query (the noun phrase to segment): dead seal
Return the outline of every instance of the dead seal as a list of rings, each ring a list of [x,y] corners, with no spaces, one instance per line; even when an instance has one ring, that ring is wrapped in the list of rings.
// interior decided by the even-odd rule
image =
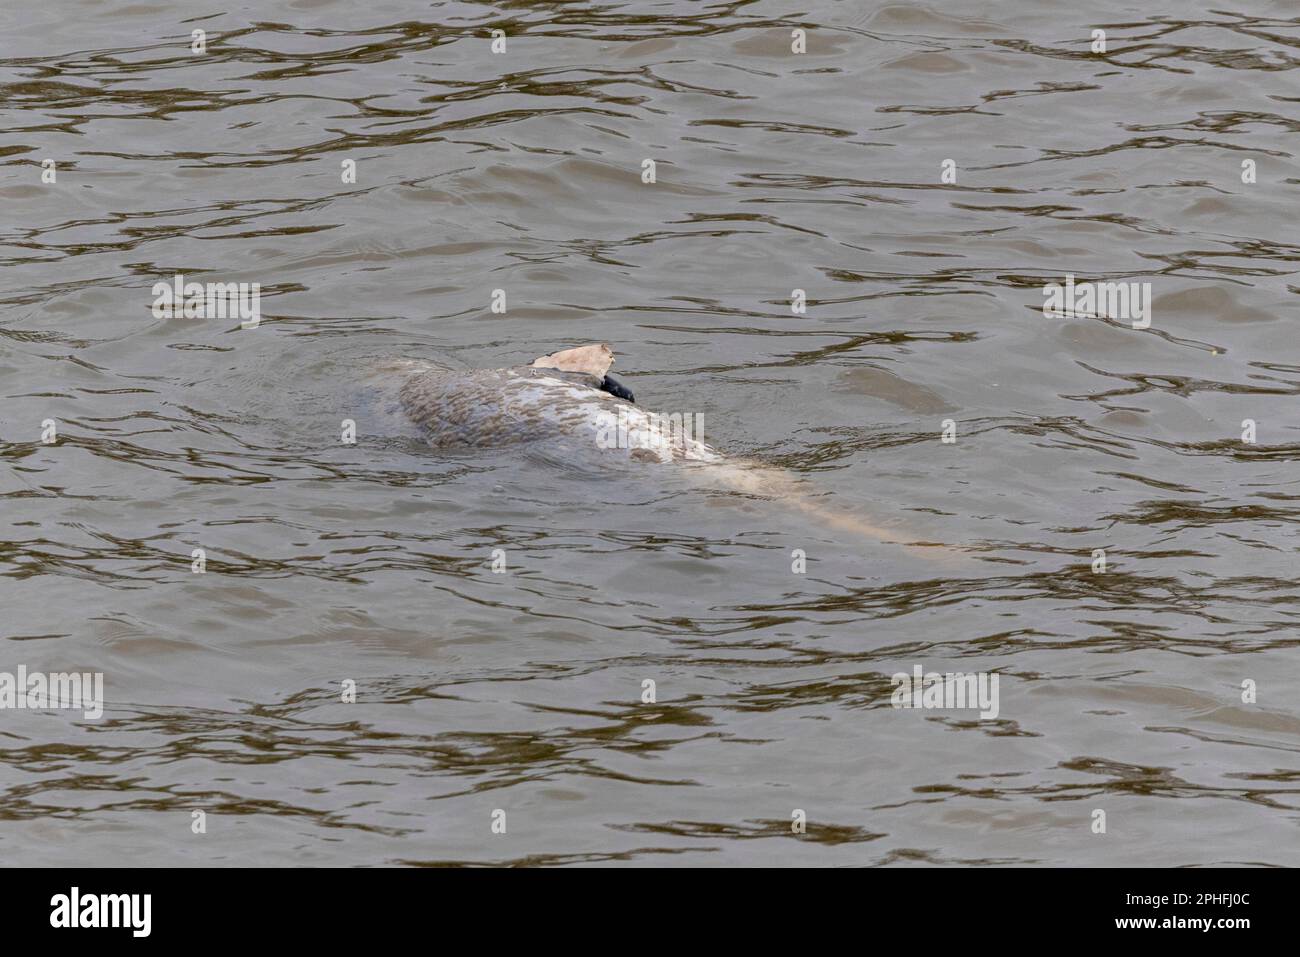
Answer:
[[[393,388],[402,414],[417,427],[427,443],[434,449],[500,448],[524,443],[544,446],[561,457],[580,456],[611,464],[615,462],[693,466],[693,474],[702,481],[735,492],[775,499],[811,515],[827,525],[880,540],[913,546],[923,545],[854,516],[827,508],[809,496],[806,484],[781,471],[756,462],[732,459],[683,430],[663,429],[657,418],[636,404],[630,390],[607,375],[615,357],[608,345],[600,342],[563,350],[537,358],[526,366],[492,369],[450,370],[417,360],[392,360],[375,370]],[[609,442],[612,421],[618,421],[621,441]],[[943,546],[926,546],[927,551],[943,552]]]
[[[500,369],[446,370],[408,359],[386,365],[383,371],[400,373],[396,394],[399,407],[434,449],[495,448],[524,443],[548,444],[576,455],[597,451],[604,460],[714,463],[723,459],[714,449],[680,430],[663,429],[655,416],[635,404],[633,393],[607,373],[615,358],[607,344],[582,345],[540,357],[528,365]],[[610,441],[616,434],[622,441]]]

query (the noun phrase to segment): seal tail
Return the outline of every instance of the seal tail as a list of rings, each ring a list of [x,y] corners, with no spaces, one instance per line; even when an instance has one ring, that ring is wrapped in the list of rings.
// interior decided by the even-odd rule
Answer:
[[[897,545],[923,557],[935,560],[950,560],[965,551],[959,547],[939,542],[926,542],[902,528],[887,528],[858,515],[828,506],[808,496],[800,484],[786,474],[756,463],[727,462],[715,465],[710,473],[730,489],[779,500],[787,506],[810,516],[823,526],[867,538],[880,543]]]

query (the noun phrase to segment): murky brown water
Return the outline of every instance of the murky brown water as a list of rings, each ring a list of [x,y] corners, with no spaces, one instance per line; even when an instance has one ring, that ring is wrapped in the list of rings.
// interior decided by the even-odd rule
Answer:
[[[32,864],[769,863],[1300,864],[1300,632],[1296,197],[1300,30],[1295,3],[1260,0],[1191,15],[1188,3],[807,3],[577,3],[253,2],[225,14],[215,5],[57,0],[0,8],[0,371],[3,375],[0,671],[103,671],[106,712],[0,710],[0,861]],[[501,366],[592,339],[615,347],[619,373],[647,409],[703,413],[711,443],[802,475],[820,504],[969,552],[954,561],[850,535],[775,501],[697,486],[661,469],[599,475],[514,453],[434,454],[389,427],[358,388],[371,356],[412,356],[460,366]],[[195,280],[261,283],[262,324],[152,316],[152,284],[180,272]],[[914,667],[999,675],[999,715],[891,708],[891,675]],[[1043,284],[1075,278],[1150,283],[1151,328],[1112,317],[1044,318]],[[194,28],[208,31],[207,53],[189,52]],[[339,442],[347,417],[359,422],[356,445]],[[1107,31],[1108,53],[1089,51],[1094,28]],[[192,549],[206,549],[207,573],[191,573]],[[491,53],[491,29],[507,31],[506,53]]]

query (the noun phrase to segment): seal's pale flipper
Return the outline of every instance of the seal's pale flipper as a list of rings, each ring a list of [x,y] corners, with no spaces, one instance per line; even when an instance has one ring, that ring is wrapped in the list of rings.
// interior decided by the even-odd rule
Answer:
[[[601,343],[583,346],[557,352],[534,360],[532,366],[536,368],[544,368],[584,373],[603,379],[614,361],[614,356],[608,345]]]
[[[809,496],[806,485],[785,472],[756,462],[719,458],[697,472],[703,480],[720,483],[724,488],[773,500],[808,514],[824,526],[852,533],[885,544],[900,546],[909,552],[932,560],[951,561],[965,550],[945,543],[921,541],[904,528],[891,528],[880,526],[857,514],[827,506]]]

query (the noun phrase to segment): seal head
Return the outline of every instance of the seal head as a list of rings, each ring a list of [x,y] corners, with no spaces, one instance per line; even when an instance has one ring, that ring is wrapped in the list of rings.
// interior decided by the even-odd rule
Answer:
[[[632,392],[628,389],[620,382],[607,374],[601,382],[600,387],[601,390],[630,403],[635,403],[635,398]]]

